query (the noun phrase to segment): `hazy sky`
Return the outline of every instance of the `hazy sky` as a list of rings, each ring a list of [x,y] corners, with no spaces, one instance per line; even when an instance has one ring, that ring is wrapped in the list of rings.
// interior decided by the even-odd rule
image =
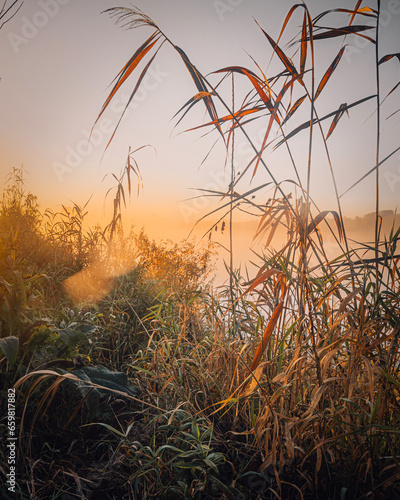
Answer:
[[[132,6],[125,0],[26,0],[20,11],[0,32],[0,175],[3,182],[11,167],[23,164],[28,173],[27,186],[37,196],[42,207],[70,204],[70,200],[83,205],[94,192],[91,206],[97,217],[101,217],[101,201],[111,184],[111,177],[101,182],[106,173],[120,174],[130,147],[135,149],[147,144],[152,145],[136,155],[143,178],[144,188],[138,199],[132,198],[130,215],[137,224],[151,223],[163,237],[174,234],[174,228],[184,228],[180,235],[205,211],[217,206],[209,200],[182,201],[196,194],[191,188],[227,189],[229,175],[224,168],[224,147],[219,143],[204,165],[198,168],[217,136],[212,134],[202,138],[203,131],[178,133],[202,123],[205,111],[198,105],[174,131],[171,118],[197,90],[178,56],[168,45],[162,48],[149,75],[114,140],[101,161],[104,150],[124,102],[134,86],[134,81],[128,81],[88,143],[88,134],[109,92],[109,84],[138,47],[151,33],[145,29],[130,31],[119,29],[103,10],[117,6]],[[134,4],[153,18],[172,41],[181,47],[204,74],[229,65],[242,65],[259,72],[247,53],[252,55],[270,77],[284,69],[276,57],[270,62],[271,48],[254,19],[276,40],[286,14],[295,2],[264,0],[136,0]],[[344,116],[329,141],[330,150],[340,194],[374,165],[376,134],[375,101],[371,100]],[[336,110],[341,103],[350,103],[375,92],[374,47],[349,35],[345,55],[317,104],[320,115]],[[331,179],[325,156],[316,132],[312,172],[312,194],[321,209],[336,209]],[[400,51],[400,0],[383,0],[380,55]],[[381,159],[399,146],[400,113],[385,119],[400,107],[400,86],[382,105],[382,130]],[[400,157],[398,153],[381,168],[381,209],[396,209],[400,198]],[[344,212],[349,215],[360,215],[374,210],[374,176],[372,175],[342,199]],[[341,47],[342,38],[316,43],[317,82],[321,78]],[[283,148],[265,154],[265,160],[279,181],[293,177],[293,171]],[[381,66],[382,99],[400,79],[400,61],[395,58]],[[302,178],[306,176],[308,133],[302,131],[291,142]],[[239,131],[236,136],[236,167],[239,171],[247,165],[250,149]],[[334,7],[354,7],[355,1],[307,1],[313,15]],[[293,16],[282,46],[298,31],[303,17],[300,11]],[[240,186],[241,190],[269,181],[268,175],[261,168],[251,185],[249,176]],[[258,145],[266,122],[257,121],[248,131]],[[326,17],[325,25],[346,25],[349,19],[344,15]],[[251,88],[244,77],[236,77],[238,97]],[[230,87],[225,83],[221,90],[229,100]],[[265,191],[256,198],[261,202],[272,195]],[[310,117],[305,107],[298,124]],[[375,2],[362,4],[375,8]],[[366,23],[361,17],[356,24]],[[298,66],[298,54],[294,60]]]

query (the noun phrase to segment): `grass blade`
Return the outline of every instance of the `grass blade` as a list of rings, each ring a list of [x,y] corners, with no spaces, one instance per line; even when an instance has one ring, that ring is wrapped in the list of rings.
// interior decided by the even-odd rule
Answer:
[[[328,139],[334,130],[341,117],[343,116],[344,112],[348,112],[346,113],[349,114],[347,108],[346,110],[347,103],[343,103],[345,104],[341,104],[338,110],[335,115],[327,134],[326,139]]]
[[[315,100],[316,100],[329,80],[340,61],[345,49],[345,46],[340,49],[340,50],[338,54],[324,75],[319,84],[315,95]]]

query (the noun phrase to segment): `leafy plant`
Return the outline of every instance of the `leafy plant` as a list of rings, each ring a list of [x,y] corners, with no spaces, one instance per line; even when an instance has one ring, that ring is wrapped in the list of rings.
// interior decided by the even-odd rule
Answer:
[[[15,384],[21,449],[20,470],[21,495],[48,498],[52,495],[97,496],[104,498],[354,498],[399,496],[400,364],[400,280],[397,221],[386,235],[375,233],[374,242],[361,244],[349,240],[330,149],[332,137],[345,113],[370,103],[377,103],[377,144],[374,165],[349,190],[376,172],[377,201],[372,220],[379,223],[379,169],[399,148],[382,159],[380,143],[381,92],[378,73],[396,54],[378,57],[380,2],[373,9],[357,1],[355,8],[330,9],[313,17],[304,3],[292,6],[277,37],[270,36],[260,22],[255,28],[282,70],[268,77],[263,64],[254,61],[254,67],[229,66],[204,77],[182,49],[176,46],[150,17],[137,9],[116,8],[106,11],[127,27],[151,29],[151,33],[120,72],[99,114],[99,119],[126,80],[137,75],[131,100],[162,47],[172,47],[192,77],[196,93],[177,114],[179,124],[199,102],[205,106],[207,121],[192,127],[214,132],[231,156],[234,134],[241,134],[253,148],[254,156],[237,174],[231,163],[231,185],[225,190],[205,192],[222,202],[206,216],[213,219],[209,234],[239,209],[257,218],[255,238],[266,243],[254,276],[242,279],[229,260],[230,285],[225,291],[206,286],[212,248],[152,241],[144,233],[123,235],[121,210],[132,187],[131,176],[136,176],[140,187],[140,171],[131,152],[116,185],[112,219],[106,229],[84,230],[87,206],[64,207],[60,213],[40,213],[34,196],[24,194],[23,177],[16,169],[0,208],[2,243],[0,302],[2,309],[0,346],[3,387]],[[322,102],[353,37],[361,37],[372,49],[377,78],[377,92],[346,104],[341,100],[321,114]],[[320,136],[338,206],[318,208],[312,197],[311,182],[315,165],[314,147]],[[87,293],[77,294],[75,306],[66,295],[62,281],[78,271],[89,278],[93,289],[105,285],[101,294],[89,301]],[[266,152],[285,147],[294,177],[281,181],[271,163],[265,161]],[[319,45],[327,40],[343,42],[318,76],[316,64]],[[226,83],[232,75],[232,84],[242,79],[247,92],[238,106],[234,87],[225,98]],[[263,123],[263,140],[260,149],[251,141],[250,126],[257,120]],[[302,19],[299,36],[283,44],[289,26],[301,11]],[[309,146],[302,161],[293,150],[294,137],[303,137]],[[339,250],[336,258],[330,258],[323,243],[327,233],[333,236]],[[275,250],[271,246],[280,231],[287,237]],[[253,185],[241,191],[241,181],[249,177]],[[374,29],[362,21],[374,21]],[[348,22],[336,24],[346,15]],[[389,93],[392,98],[398,84]]]

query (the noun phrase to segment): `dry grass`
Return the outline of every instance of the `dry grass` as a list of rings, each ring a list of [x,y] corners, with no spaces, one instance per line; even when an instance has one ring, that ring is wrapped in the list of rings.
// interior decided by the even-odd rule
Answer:
[[[397,498],[400,494],[400,345],[400,258],[397,248],[400,232],[395,226],[385,240],[376,230],[375,241],[350,251],[328,141],[345,112],[372,99],[380,100],[379,91],[320,116],[316,107],[344,54],[343,44],[318,83],[313,57],[320,40],[358,36],[378,45],[359,18],[379,19],[379,10],[361,6],[360,0],[354,10],[338,9],[323,13],[313,19],[304,3],[291,8],[276,41],[260,26],[262,35],[282,65],[282,72],[268,79],[257,62],[255,71],[237,65],[215,71],[224,78],[234,73],[248,81],[249,91],[238,110],[230,109],[222,95],[223,84],[201,74],[183,50],[172,43],[152,19],[136,9],[117,8],[107,11],[129,28],[150,28],[152,32],[121,71],[100,113],[99,118],[128,77],[134,76],[141,62],[150,58],[137,78],[132,98],[162,45],[171,46],[180,56],[196,87],[196,95],[182,108],[183,116],[197,103],[203,103],[210,121],[197,127],[213,129],[228,148],[234,131],[243,134],[254,150],[254,156],[226,193],[211,192],[223,201],[210,215],[222,221],[238,209],[252,213],[260,222],[255,237],[270,244],[283,224],[288,238],[280,250],[264,254],[255,278],[244,283],[232,270],[229,290],[216,291],[205,284],[210,262],[210,249],[151,242],[144,234],[123,238],[121,223],[126,181],[131,193],[131,173],[141,182],[140,172],[131,154],[117,184],[112,222],[102,231],[83,231],[85,207],[48,215],[47,227],[31,196],[25,196],[18,175],[2,201],[0,222],[3,235],[2,280],[0,284],[2,371],[3,386],[18,387],[20,441],[19,484],[21,498],[54,498],[66,493],[81,498],[331,498]],[[337,201],[336,210],[321,210],[314,204],[310,191],[314,135],[321,136]],[[105,280],[103,293],[96,303],[74,305],[62,292],[61,280],[80,270],[97,288]],[[262,156],[267,149],[285,146],[295,180],[278,181]],[[293,44],[299,56],[298,63],[281,48],[285,31],[297,9],[303,12],[301,33]],[[309,135],[305,174],[295,162],[290,139],[300,133]],[[250,119],[268,116],[262,147],[257,150],[246,131]],[[341,248],[341,255],[331,261],[325,252],[321,228],[325,223]],[[120,244],[135,266],[112,273],[112,258]],[[248,175],[254,180],[262,168],[269,179],[241,194],[236,190],[240,180]],[[48,260],[23,245],[27,229],[48,251]],[[378,118],[376,164],[372,171],[378,175],[375,220],[379,226],[380,124]],[[261,204],[254,202],[253,193],[262,193],[270,180],[274,186],[273,197]],[[348,14],[347,25],[325,29],[327,15],[333,20],[337,14]],[[108,271],[97,276],[89,264],[93,250]],[[378,59],[374,53],[376,70],[394,54]],[[281,132],[277,141],[269,137],[274,124]],[[293,122],[308,102],[306,118]],[[17,236],[11,229],[17,221],[22,230]],[[294,186],[298,195],[285,191],[284,185]],[[130,389],[123,375],[129,376]]]

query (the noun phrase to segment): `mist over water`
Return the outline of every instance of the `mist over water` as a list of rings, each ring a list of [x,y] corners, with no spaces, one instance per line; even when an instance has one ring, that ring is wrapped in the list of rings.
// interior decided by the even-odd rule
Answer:
[[[234,259],[234,270],[240,269],[240,274],[244,281],[254,278],[264,262],[262,257],[270,255],[284,247],[288,241],[286,228],[281,226],[277,229],[269,246],[265,246],[266,236],[254,239],[259,222],[254,218],[247,221],[241,221],[234,225],[233,251]],[[375,223],[375,213],[371,213],[356,217],[344,217],[344,223],[349,249],[357,251],[357,257],[353,255],[352,260],[360,258],[373,258],[373,250],[368,250],[365,245],[373,246]],[[229,285],[229,274],[223,262],[229,265],[229,233],[226,229],[222,235],[220,230],[212,230],[212,239],[218,243],[218,256],[216,260],[216,274],[214,286]],[[334,219],[331,217],[326,219],[332,229],[332,233],[325,222],[321,222],[318,227],[327,258],[332,260],[340,256],[345,248],[344,242],[341,240],[342,250],[334,236],[334,233],[338,239],[338,231]],[[388,238],[393,226],[398,227],[400,220],[400,215],[388,210],[382,213],[381,239]],[[311,264],[317,265],[317,260],[312,258]]]

